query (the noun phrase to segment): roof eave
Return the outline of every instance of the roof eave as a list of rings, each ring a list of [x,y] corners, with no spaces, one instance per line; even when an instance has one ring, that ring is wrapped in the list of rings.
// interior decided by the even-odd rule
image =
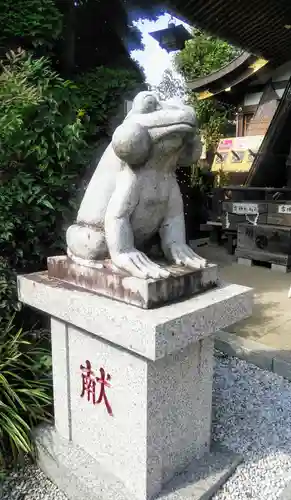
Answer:
[[[220,69],[215,71],[208,75],[200,77],[194,80],[186,82],[189,90],[198,91],[210,84],[219,80],[227,75],[231,75],[232,72],[236,70],[241,66],[245,65],[245,64],[249,59],[250,61],[255,57],[247,52],[243,52],[240,56],[237,57],[232,61],[224,66]]]

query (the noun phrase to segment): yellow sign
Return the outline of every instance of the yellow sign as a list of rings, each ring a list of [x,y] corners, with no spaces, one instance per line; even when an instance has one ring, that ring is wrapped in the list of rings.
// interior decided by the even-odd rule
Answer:
[[[241,150],[251,149],[258,150],[264,136],[263,135],[259,136],[245,136],[241,137],[225,138],[221,139],[218,145],[217,151],[224,151],[232,149],[235,150]]]
[[[222,171],[226,173],[237,172],[248,172],[258,151],[264,137],[265,136],[245,136],[243,137],[225,138],[220,140],[212,166],[212,171],[217,173]]]

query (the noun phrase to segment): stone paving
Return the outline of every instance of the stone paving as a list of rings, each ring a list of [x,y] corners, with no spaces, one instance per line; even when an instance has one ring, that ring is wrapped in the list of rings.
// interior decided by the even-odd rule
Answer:
[[[228,327],[227,332],[236,336],[233,340],[234,354],[254,363],[248,356],[240,355],[239,351],[249,351],[253,354],[263,356],[264,360],[255,364],[267,369],[270,358],[276,360],[271,363],[276,373],[285,376],[291,380],[291,315],[290,311],[291,301],[288,297],[288,293],[291,282],[291,273],[284,274],[262,267],[254,266],[250,267],[237,264],[234,256],[230,256],[222,246],[208,244],[196,250],[210,261],[219,264],[219,274],[224,281],[252,287],[255,293],[253,313],[251,317]]]

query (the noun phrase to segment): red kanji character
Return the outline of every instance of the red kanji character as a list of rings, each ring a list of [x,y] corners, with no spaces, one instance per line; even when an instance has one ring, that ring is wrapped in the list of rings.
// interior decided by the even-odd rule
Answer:
[[[111,388],[110,379],[111,381],[111,377],[108,373],[105,378],[105,371],[102,367],[100,370],[101,377],[96,377],[92,369],[90,361],[86,360],[85,365],[86,366],[80,365],[80,369],[82,370],[82,388],[81,397],[84,397],[85,393],[87,393],[87,399],[89,403],[92,395],[92,404],[100,404],[103,399],[109,416],[113,416],[112,408],[109,402],[105,391],[105,387]],[[100,391],[99,396],[96,402],[96,385],[97,381],[100,385]]]
[[[106,392],[105,391],[105,387],[111,387],[111,385],[109,382],[111,379],[111,377],[108,373],[105,380],[105,370],[102,368],[100,368],[100,372],[101,376],[100,378],[98,377],[96,378],[97,382],[101,385],[99,397],[97,401],[97,404],[101,403],[102,399],[104,399],[105,404],[107,411],[110,416],[113,416],[113,414],[111,406],[107,398]]]
[[[85,365],[86,363],[86,366],[80,365],[80,369],[83,371],[82,376],[82,388],[81,397],[83,397],[87,392],[87,399],[90,403],[91,396],[92,394],[92,403],[95,404],[96,402],[96,378],[91,368],[91,364],[90,361],[86,360]]]

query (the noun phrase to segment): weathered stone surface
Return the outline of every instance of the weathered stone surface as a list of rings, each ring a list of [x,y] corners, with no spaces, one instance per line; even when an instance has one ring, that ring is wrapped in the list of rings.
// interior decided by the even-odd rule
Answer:
[[[98,164],[86,191],[78,212],[76,222],[68,228],[66,235],[68,254],[75,262],[90,267],[99,266],[96,262],[110,257],[115,266],[138,278],[165,278],[169,275],[166,270],[148,258],[144,251],[144,246],[155,234],[159,233],[163,252],[166,260],[192,268],[205,267],[206,261],[198,255],[186,244],[185,227],[182,198],[175,174],[176,167],[189,166],[200,157],[201,142],[197,132],[197,121],[193,107],[185,105],[181,102],[160,101],[155,93],[146,90],[135,97],[130,111],[121,125],[115,130],[111,142]]]
[[[99,269],[87,267],[76,263],[66,256],[48,257],[48,277],[55,278],[107,297],[111,298],[146,309],[156,307],[163,304],[190,297],[208,290],[217,286],[217,265],[211,265],[196,270],[181,266],[175,265],[169,266],[163,266],[170,274],[168,278],[152,279],[142,279],[133,277],[124,272],[113,270],[110,261],[104,261],[103,266],[101,265]]]
[[[193,458],[199,458],[209,451],[211,432],[212,379],[213,365],[213,340],[208,337],[154,362],[125,350],[118,349],[113,345],[80,329],[68,324],[64,333],[63,323],[54,319],[52,325],[53,364],[58,371],[58,379],[54,378],[55,410],[55,425],[58,432],[91,455],[101,466],[123,482],[128,490],[139,500],[146,500],[153,497],[177,473],[184,469]],[[90,361],[92,373],[99,378],[101,366],[110,377],[110,386],[104,387],[108,403],[104,399],[98,404],[93,404],[93,392],[88,402],[87,392],[82,396],[83,380],[81,366],[85,366],[86,360]],[[96,392],[96,402],[100,393],[101,385],[97,383],[95,389],[91,385],[91,390]],[[62,350],[64,337],[67,345],[66,351]],[[65,380],[69,388],[69,395],[64,386]]]
[[[209,453],[198,459],[193,460],[185,469],[182,473],[176,476],[164,489],[158,498],[161,500],[209,500],[234,472],[243,459],[241,456],[231,451],[218,443],[212,443]]]
[[[204,456],[210,451],[213,366],[213,335],[216,331],[249,315],[252,307],[252,291],[246,287],[224,284],[195,297],[149,310],[139,308],[103,297],[84,289],[54,278],[49,278],[45,272],[18,277],[18,293],[21,301],[50,315],[52,340],[55,431],[47,438],[44,430],[38,436],[40,466],[73,500],[85,497],[91,500],[153,500],[161,495],[167,500],[194,499],[205,500],[229,473],[226,465],[210,467]],[[60,435],[66,442],[59,445]],[[44,452],[46,442],[49,450]]]
[[[82,449],[58,435],[54,428],[37,428],[36,437],[38,452],[38,462],[41,468],[62,491],[67,494],[70,500],[79,500],[83,498],[90,500],[138,500],[136,496],[132,495],[120,479],[116,477],[109,471],[104,470],[99,462]],[[242,457],[215,443],[211,448],[211,452],[200,459],[192,461],[182,473],[174,478],[155,498],[161,500],[209,500],[226,481],[242,461]],[[291,500],[291,494],[284,495],[284,500]],[[132,479],[133,483],[136,475]]]
[[[108,299],[59,280],[48,278],[47,273],[35,273],[18,277],[18,288],[19,300],[54,317],[127,349],[152,360],[156,360],[185,347],[247,317],[251,314],[253,301],[253,292],[250,288],[238,285],[225,284],[214,289],[186,300],[150,310],[146,310]]]

